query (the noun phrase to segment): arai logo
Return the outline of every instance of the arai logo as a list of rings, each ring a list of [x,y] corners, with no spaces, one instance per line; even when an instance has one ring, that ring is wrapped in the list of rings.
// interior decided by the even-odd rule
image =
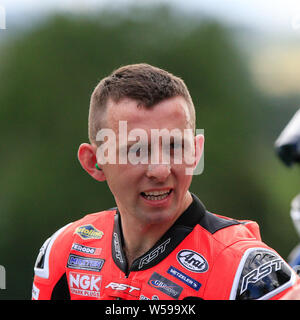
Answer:
[[[208,264],[205,258],[198,253],[194,251],[186,249],[179,251],[177,255],[177,259],[180,264],[187,269],[193,272],[202,273],[207,271],[208,269]]]

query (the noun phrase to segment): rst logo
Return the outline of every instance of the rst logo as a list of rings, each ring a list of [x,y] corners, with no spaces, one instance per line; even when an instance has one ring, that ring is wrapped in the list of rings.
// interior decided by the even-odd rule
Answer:
[[[185,249],[178,252],[177,257],[178,262],[185,268],[193,272],[200,273],[206,272],[208,269],[208,264],[206,260],[203,256],[196,252],[191,250]]]
[[[138,269],[139,268],[140,270],[143,266],[148,264],[156,258],[157,258],[159,254],[163,253],[165,250],[167,245],[170,243],[171,239],[172,238],[169,238],[157,247],[154,249],[148,254],[142,258],[140,260]]]
[[[126,291],[128,293],[132,293],[134,291],[140,291],[140,288],[139,288],[129,285],[121,283],[110,282],[105,288],[111,288],[113,290],[122,291]]]
[[[279,258],[280,259],[275,259],[267,262],[263,264],[257,268],[248,273],[243,277],[240,291],[240,295],[247,290],[249,284],[251,283],[255,283],[272,273],[273,269],[276,273],[276,271],[280,270],[282,266],[283,260]]]
[[[100,298],[100,290],[102,277],[97,275],[88,274],[80,273],[70,272],[69,277],[69,284],[71,293],[87,297],[91,297]]]

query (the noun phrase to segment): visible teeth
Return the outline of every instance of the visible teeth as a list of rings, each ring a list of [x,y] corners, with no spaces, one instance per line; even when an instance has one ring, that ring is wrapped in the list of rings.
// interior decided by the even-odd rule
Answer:
[[[165,190],[163,191],[158,191],[144,192],[142,193],[144,197],[145,198],[149,200],[161,200],[165,198],[170,194],[171,190]]]
[[[169,195],[167,194],[160,196],[145,196],[146,199],[151,200],[161,200],[167,197]]]
[[[163,191],[157,191],[145,192],[143,193],[147,196],[154,196],[163,195],[169,193],[169,190],[165,190]]]

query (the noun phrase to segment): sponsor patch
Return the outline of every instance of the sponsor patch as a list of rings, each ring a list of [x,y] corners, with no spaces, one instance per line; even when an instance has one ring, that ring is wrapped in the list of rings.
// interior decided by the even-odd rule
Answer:
[[[148,282],[148,283],[151,287],[155,288],[160,291],[171,297],[175,299],[178,299],[183,289],[183,288],[178,285],[170,280],[166,278],[155,272],[154,272]]]
[[[99,275],[85,274],[73,272],[70,272],[69,276],[69,280],[70,292],[73,294],[87,297],[91,297],[100,298],[100,292],[102,277]]]
[[[75,251],[77,251],[83,253],[94,255],[100,255],[100,254],[102,250],[101,248],[88,247],[80,244],[74,243],[73,244],[71,249]]]
[[[171,265],[167,272],[171,275],[175,277],[179,280],[183,282],[187,285],[191,287],[193,289],[197,291],[199,291],[200,287],[201,287],[201,283],[192,278],[181,271],[172,266]]]
[[[185,268],[190,271],[198,273],[203,273],[207,271],[208,269],[208,264],[206,260],[203,256],[193,250],[185,249],[180,251],[177,254],[177,259],[180,264]]]
[[[76,255],[70,253],[69,258],[67,263],[67,267],[74,269],[79,269],[84,270],[95,271],[100,272],[103,266],[105,260],[103,259],[89,258]]]
[[[128,295],[133,297],[135,298],[139,298],[141,289],[140,287],[140,283],[136,281],[131,281],[130,284],[126,283],[119,283],[123,280],[119,279],[121,280],[117,282],[110,282],[107,286],[106,284],[105,288],[110,296],[114,296],[125,299],[128,299]]]
[[[103,237],[104,233],[95,228],[93,225],[89,224],[87,225],[85,225],[77,227],[75,231],[75,234],[78,234],[81,238],[85,240],[88,239],[100,239]]]

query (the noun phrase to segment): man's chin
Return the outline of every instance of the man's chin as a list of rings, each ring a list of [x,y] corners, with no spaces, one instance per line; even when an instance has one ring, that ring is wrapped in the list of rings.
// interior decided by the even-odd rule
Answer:
[[[141,214],[139,215],[141,218],[141,222],[145,225],[157,225],[158,227],[162,227],[163,225],[172,224],[174,223],[177,218],[177,212],[176,208],[168,207],[170,208],[155,208],[151,207],[153,208],[146,208],[142,209]]]

